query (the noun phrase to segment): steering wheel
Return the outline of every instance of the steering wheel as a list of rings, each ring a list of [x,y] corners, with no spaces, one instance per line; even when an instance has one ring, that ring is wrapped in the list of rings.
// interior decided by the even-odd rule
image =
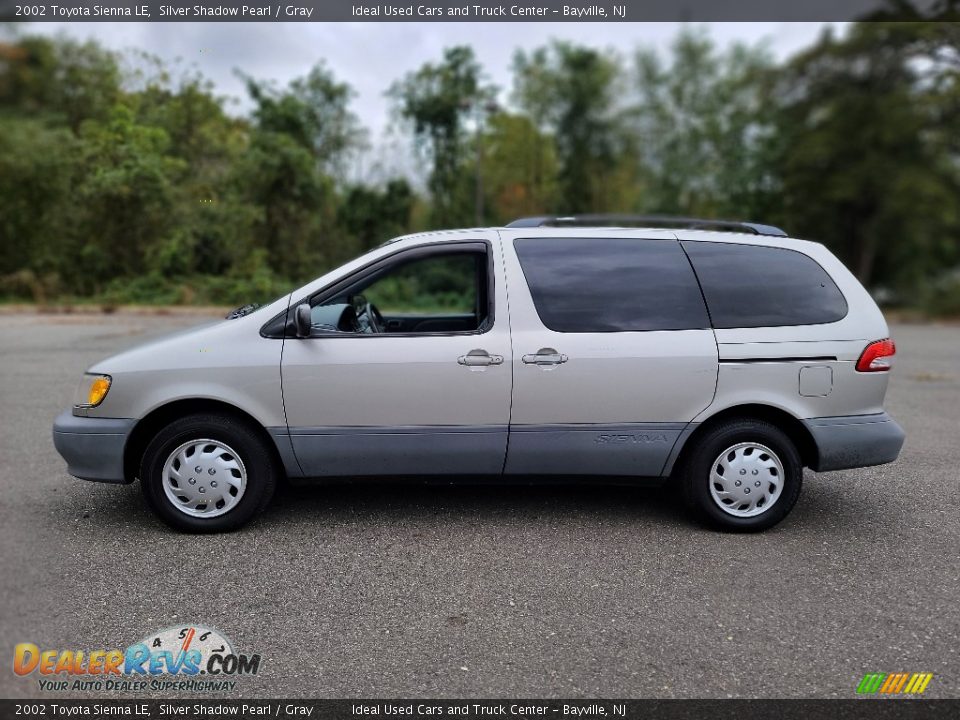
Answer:
[[[365,315],[367,323],[367,329],[366,331],[379,334],[385,332],[386,323],[382,315],[373,303],[367,302],[360,313],[358,313],[358,318]]]

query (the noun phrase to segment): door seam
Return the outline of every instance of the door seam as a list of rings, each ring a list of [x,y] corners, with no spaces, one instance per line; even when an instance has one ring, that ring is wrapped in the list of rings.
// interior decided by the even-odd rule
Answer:
[[[515,373],[515,354],[513,342],[512,321],[512,309],[510,303],[510,293],[505,248],[505,241],[501,232],[497,231],[500,246],[501,262],[506,303],[506,311],[510,358],[510,386],[506,444],[500,474],[504,476],[510,449],[510,444],[514,395]]]

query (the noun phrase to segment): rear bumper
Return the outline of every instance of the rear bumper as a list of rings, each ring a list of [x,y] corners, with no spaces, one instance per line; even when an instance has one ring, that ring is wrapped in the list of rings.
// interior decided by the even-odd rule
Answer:
[[[56,419],[53,426],[53,442],[57,450],[67,463],[67,469],[70,474],[81,479],[114,483],[125,483],[123,455],[127,439],[135,423],[133,419],[77,417],[69,410],[65,410]]]
[[[877,414],[815,418],[803,421],[813,437],[817,447],[817,462],[811,469],[820,472],[878,465],[894,461],[898,456],[905,439],[905,432],[886,412]]]

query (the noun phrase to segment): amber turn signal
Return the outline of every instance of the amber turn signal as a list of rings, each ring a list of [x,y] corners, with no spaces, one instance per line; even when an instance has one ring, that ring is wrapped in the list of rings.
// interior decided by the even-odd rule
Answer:
[[[95,376],[90,385],[86,405],[89,407],[94,407],[99,405],[106,396],[111,384],[111,378],[108,376]]]

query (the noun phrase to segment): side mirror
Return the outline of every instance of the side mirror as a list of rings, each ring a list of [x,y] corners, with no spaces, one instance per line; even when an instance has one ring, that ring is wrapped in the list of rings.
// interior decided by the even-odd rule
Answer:
[[[307,303],[303,303],[294,308],[294,322],[296,334],[298,338],[306,338],[311,335],[312,325],[312,319],[311,306]]]

